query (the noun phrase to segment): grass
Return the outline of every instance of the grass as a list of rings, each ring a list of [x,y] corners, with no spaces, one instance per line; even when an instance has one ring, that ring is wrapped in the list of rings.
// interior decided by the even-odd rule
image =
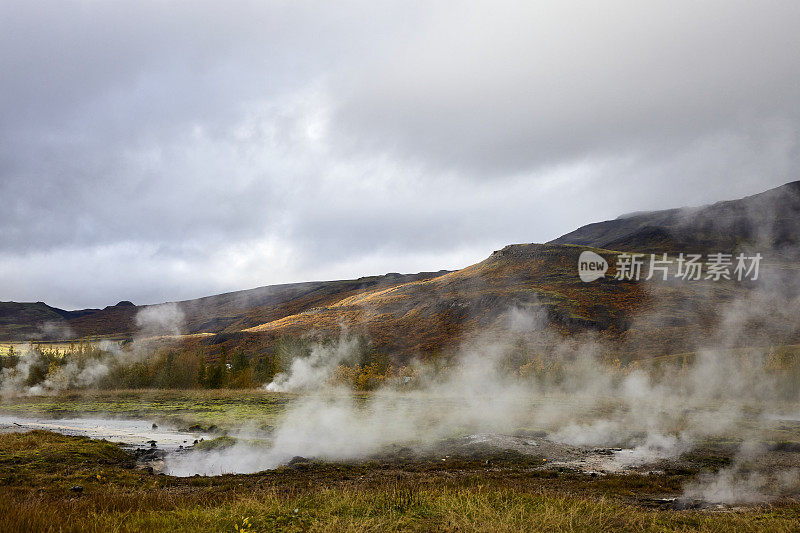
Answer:
[[[141,390],[100,390],[65,391],[49,396],[26,396],[0,397],[0,414],[35,417],[43,416],[55,418],[82,417],[109,417],[134,418],[169,423],[179,428],[206,431],[217,429],[223,431],[244,426],[266,428],[276,425],[285,411],[298,397],[294,394],[268,392],[262,389],[215,389],[211,390],[145,389]],[[431,396],[425,400],[434,409],[455,409],[460,407],[451,398]],[[589,409],[574,399],[548,398],[547,402],[568,401],[570,405]],[[354,394],[357,400],[364,401],[370,397],[370,392]]]
[[[214,426],[223,430],[240,426],[245,421],[264,428],[273,425],[289,403],[294,399],[293,395],[267,392],[262,390],[161,390],[79,391],[63,392],[57,395],[40,397],[27,397],[23,396],[3,398],[0,402],[0,413],[28,416],[68,417],[114,416],[168,422],[182,429],[197,425],[204,430]]]
[[[204,451],[228,448],[236,444],[238,439],[225,435],[213,439],[202,441],[194,445],[193,449],[196,450]]]
[[[298,468],[284,467],[258,474],[184,478],[152,475],[135,468],[129,455],[111,443],[36,431],[27,434],[0,434],[0,531],[254,531],[688,531],[796,531],[800,522],[800,507],[796,503],[717,512],[660,510],[648,508],[637,498],[675,493],[687,479],[680,475],[590,477],[582,474],[546,472],[527,469],[484,468],[481,462],[462,462],[457,468],[410,462],[401,464],[374,462],[358,464],[314,463]],[[84,489],[79,493],[69,489],[77,484]]]
[[[107,512],[98,511],[96,502],[82,501],[71,505],[65,521],[54,524],[42,515],[48,511],[49,502],[42,500],[29,501],[12,519],[26,530],[50,531],[234,531],[243,529],[247,531],[600,531],[664,531],[687,530],[710,531],[794,531],[799,517],[793,510],[770,510],[716,514],[638,511],[611,501],[533,493],[507,489],[498,491],[484,488],[454,490],[445,488],[419,491],[410,505],[398,507],[394,503],[397,492],[391,489],[367,493],[351,489],[314,491],[302,496],[285,496],[274,493],[262,493],[219,504],[183,506],[173,497],[164,502],[176,505],[171,509],[147,509],[148,498],[140,505],[128,506],[118,500],[113,503],[126,508]]]

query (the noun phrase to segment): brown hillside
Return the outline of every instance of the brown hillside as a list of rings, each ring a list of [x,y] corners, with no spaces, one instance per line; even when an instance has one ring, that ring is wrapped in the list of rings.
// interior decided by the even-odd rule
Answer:
[[[280,318],[243,330],[247,333],[273,337],[301,335],[311,331],[326,335],[336,335],[343,328],[366,334],[379,349],[395,354],[412,354],[452,348],[477,332],[498,331],[514,326],[507,324],[511,311],[527,312],[563,332],[594,330],[616,335],[626,330],[634,312],[646,305],[649,297],[640,284],[602,279],[590,284],[581,282],[577,275],[577,259],[583,247],[527,244],[508,246],[478,264],[434,278],[366,291],[343,298],[336,302]],[[612,258],[615,252],[606,252]]]

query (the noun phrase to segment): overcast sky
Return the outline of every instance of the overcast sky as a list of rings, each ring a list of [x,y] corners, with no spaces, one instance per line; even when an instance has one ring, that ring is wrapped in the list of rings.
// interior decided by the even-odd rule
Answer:
[[[276,283],[463,267],[510,243],[548,241],[581,225],[632,211],[701,204],[755,193],[800,177],[800,1],[763,1],[448,2],[420,1],[264,2],[3,0],[0,11],[0,300],[41,301],[64,308],[102,307],[126,298],[140,304],[182,299]]]

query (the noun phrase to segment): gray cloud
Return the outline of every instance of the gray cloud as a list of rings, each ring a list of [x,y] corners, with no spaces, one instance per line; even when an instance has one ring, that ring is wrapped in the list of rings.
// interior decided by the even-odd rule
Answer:
[[[800,112],[795,94],[800,84],[794,53],[800,50],[800,38],[795,30],[800,19],[800,6],[788,2],[760,4],[724,1],[697,3],[677,2],[575,2],[546,4],[505,2],[473,3],[457,14],[448,8],[436,10],[406,43],[389,43],[392,61],[381,55],[342,82],[338,119],[353,135],[352,144],[371,148],[390,147],[406,156],[417,156],[483,176],[525,171],[567,159],[683,148],[689,143],[724,132],[738,133],[782,126],[774,121],[796,122]]]
[[[43,300],[66,307],[101,306],[123,299],[151,303],[273,283],[463,266],[508,243],[549,240],[582,224],[639,209],[671,207],[737,197],[797,178],[800,71],[798,64],[800,9],[795,2],[714,2],[582,3],[470,2],[455,9],[451,3],[287,2],[179,3],[11,2],[0,6],[0,196],[0,289],[1,300]]]

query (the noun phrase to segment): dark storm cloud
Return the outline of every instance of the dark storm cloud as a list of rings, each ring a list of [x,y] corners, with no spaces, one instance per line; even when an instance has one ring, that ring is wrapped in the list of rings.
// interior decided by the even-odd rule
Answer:
[[[51,2],[11,1],[0,5],[0,113],[0,300],[41,300],[68,307],[105,305],[123,299],[156,302],[279,282],[348,277],[384,272],[461,267],[508,243],[547,240],[589,222],[633,210],[695,204],[753,193],[798,177],[800,8],[796,2],[464,2],[340,2]]]

